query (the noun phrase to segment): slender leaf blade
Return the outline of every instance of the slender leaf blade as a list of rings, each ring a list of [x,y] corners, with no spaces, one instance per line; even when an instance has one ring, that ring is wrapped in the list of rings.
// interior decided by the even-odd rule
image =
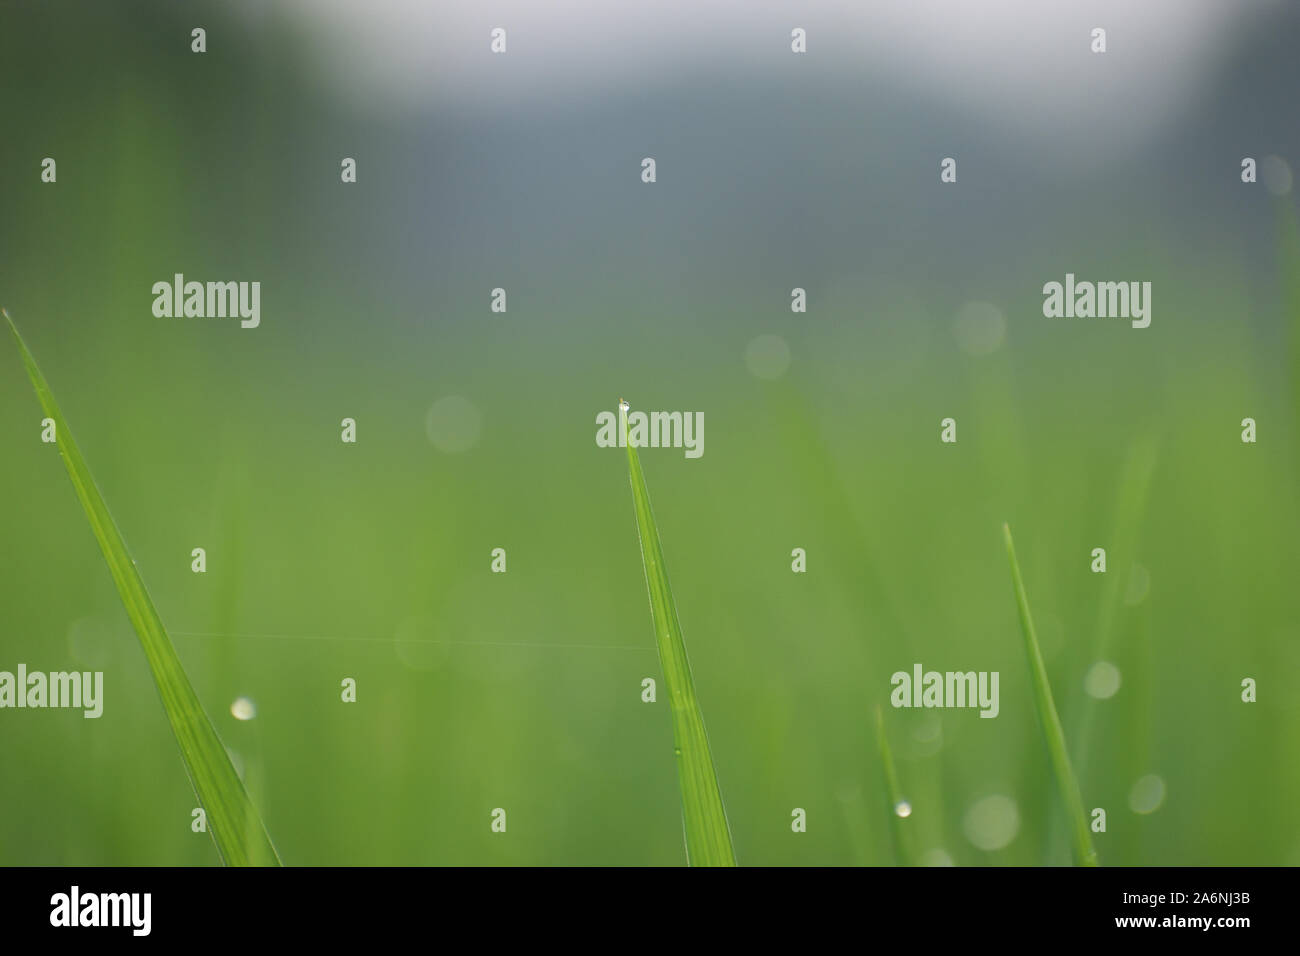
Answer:
[[[629,472],[639,539],[658,651],[669,695],[688,865],[697,866],[736,866],[736,859],[701,711],[691,675],[685,645],[665,565],[661,542],[636,449],[627,441]],[[621,425],[626,440],[627,430],[626,413],[620,409]]]
[[[72,482],[145,653],[169,721],[178,742],[190,781],[206,814],[207,826],[223,862],[228,865],[278,865],[280,861],[263,823],[186,674],[132,558],[45,379],[11,317],[3,311],[45,415],[54,421],[56,442]]]
[[[1098,860],[1091,841],[1089,828],[1078,784],[1071,765],[1061,723],[1055,706],[1040,647],[1034,627],[1009,525],[1004,523],[1003,531],[1030,671],[1036,707],[1061,796],[1072,831],[1076,865],[1097,866]]]
[[[915,858],[911,842],[904,818],[899,812],[904,802],[897,772],[885,729],[882,709],[879,703],[875,709],[875,730],[877,746],[880,753],[886,788],[887,810],[897,865],[910,866],[915,865]]]

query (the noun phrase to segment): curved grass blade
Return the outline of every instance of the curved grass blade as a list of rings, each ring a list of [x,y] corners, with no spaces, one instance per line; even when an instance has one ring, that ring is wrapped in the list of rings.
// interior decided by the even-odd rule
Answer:
[[[1009,526],[1004,522],[1003,531],[1030,671],[1035,702],[1063,804],[1071,827],[1076,865],[1098,866],[1097,856],[1091,842],[1089,828],[1078,785],[1072,769],[1060,720],[1054,702],[1044,663],[1031,616]]]
[[[48,385],[7,311],[0,310],[8,323],[45,415],[54,421],[59,451],[144,651],[170,723],[178,742],[192,786],[207,817],[207,825],[223,863],[230,865],[278,865],[280,861],[258,813],[192,687],[145,586]]]
[[[700,708],[692,680],[682,634],[666,570],[661,544],[636,449],[627,441],[630,482],[658,652],[669,694],[688,865],[697,866],[736,866],[736,860]],[[626,440],[627,430],[626,411],[620,407],[621,426]]]

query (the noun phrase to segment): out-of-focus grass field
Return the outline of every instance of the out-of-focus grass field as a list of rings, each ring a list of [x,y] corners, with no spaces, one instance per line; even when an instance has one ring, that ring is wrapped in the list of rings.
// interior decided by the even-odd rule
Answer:
[[[924,112],[866,131],[855,121],[805,120],[797,156],[777,155],[763,91],[722,93],[669,108],[637,100],[617,119],[421,116],[402,122],[352,113],[297,80],[311,66],[281,23],[192,57],[186,16],[160,4],[139,24],[87,6],[72,21],[24,3],[5,7],[0,43],[6,133],[0,151],[0,294],[47,374],[203,701],[243,773],[287,864],[680,864],[684,858],[669,716],[651,630],[624,454],[595,446],[595,416],[625,395],[635,408],[704,411],[705,456],[649,448],[641,453],[739,860],[743,864],[895,863],[871,719],[897,669],[1000,671],[1000,712],[884,709],[916,849],[961,864],[1066,864],[1070,854],[1033,702],[999,526],[1010,522],[1085,803],[1109,816],[1095,842],[1102,864],[1300,864],[1300,562],[1293,308],[1279,235],[1296,202],[1237,181],[1237,143],[1206,141],[1174,169],[1128,158],[1075,182],[1002,176],[998,144],[970,124],[951,134],[982,159],[942,194]],[[104,670],[105,716],[87,721],[76,711],[0,710],[0,862],[7,864],[214,864],[211,839],[189,831],[193,794],[135,637],[54,447],[39,442],[40,412],[12,343],[0,340],[0,670]],[[1082,279],[1152,281],[1153,324],[1043,318],[1041,285],[1070,271]],[[261,280],[262,323],[152,317],[150,286],[178,271],[195,280]],[[464,396],[482,415],[477,443],[451,454],[429,440],[427,412],[445,395]],[[1015,802],[1019,826],[1004,849],[981,851],[969,839],[968,809],[993,793]],[[965,350],[953,319],[968,301],[994,302],[1006,332],[988,355]],[[775,381],[750,373],[745,347],[763,333],[784,338],[792,361]],[[1119,667],[1122,687],[1106,701],[1084,694],[1085,674],[1101,658]],[[1130,809],[1133,784],[1154,773],[1166,792],[1154,813]],[[870,174],[826,173],[815,156],[864,156]],[[858,147],[888,139],[921,170]],[[1281,105],[1251,114],[1260,131],[1284,124]],[[659,183],[639,183],[640,156],[659,156]],[[338,183],[340,157],[358,156],[359,183]],[[734,142],[709,125],[721,109],[737,117]],[[808,288],[810,312],[789,312],[791,287]],[[39,183],[41,157],[58,159],[58,184]],[[660,678],[660,702],[640,702],[644,676]],[[1091,548],[1107,548],[1108,573],[1089,573]],[[940,444],[939,421],[957,419],[958,444]],[[488,312],[494,286],[508,289],[508,313]],[[339,442],[341,418],[357,419],[358,444]],[[836,95],[807,81],[801,92],[823,106]],[[239,696],[256,703],[253,721],[230,715]],[[508,573],[489,573],[494,547],[508,550]],[[1258,680],[1258,703],[1240,702],[1242,678]],[[357,703],[339,702],[342,678],[357,679]],[[207,574],[190,572],[192,548],[207,549]],[[793,547],[807,549],[808,573],[790,572]],[[508,810],[508,833],[488,829],[494,807]],[[793,807],[808,810],[807,833],[790,832]],[[1258,421],[1258,443],[1239,440],[1245,416]]]

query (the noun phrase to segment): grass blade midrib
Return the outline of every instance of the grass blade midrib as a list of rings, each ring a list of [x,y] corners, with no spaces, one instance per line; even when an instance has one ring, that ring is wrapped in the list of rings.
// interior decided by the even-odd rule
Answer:
[[[1008,524],[1004,523],[1003,530],[1030,672],[1036,707],[1061,796],[1071,826],[1076,864],[1083,866],[1095,866],[1099,863],[1093,846],[1078,784],[1072,769],[1061,723],[1054,702],[1043,658],[1030,612],[1027,597]]]
[[[629,477],[632,489],[638,534],[656,642],[669,696],[688,865],[697,866],[735,866],[736,859],[702,714],[695,692],[684,641],[666,571],[663,552],[644,477],[635,448],[628,442]],[[626,436],[626,415],[621,423]]]
[[[207,817],[207,827],[223,863],[231,865],[279,864],[278,855],[246,790],[186,674],[143,581],[46,380],[11,317],[3,311],[43,410],[55,423],[56,445],[143,649],[170,724],[179,745],[190,782]]]

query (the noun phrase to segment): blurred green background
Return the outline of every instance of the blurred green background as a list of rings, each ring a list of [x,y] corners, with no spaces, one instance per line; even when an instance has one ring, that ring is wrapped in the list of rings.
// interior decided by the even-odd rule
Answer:
[[[481,44],[476,67],[508,95],[458,106],[443,88],[415,106],[360,81],[349,99],[318,79],[341,70],[300,5],[0,3],[0,296],[44,369],[202,699],[288,864],[683,864],[670,718],[654,645],[623,453],[595,446],[595,415],[626,395],[634,408],[705,412],[705,456],[650,449],[642,455],[739,860],[743,865],[897,863],[871,720],[883,702],[917,860],[963,864],[1067,864],[1070,856],[1029,682],[999,526],[1010,521],[1086,807],[1108,810],[1096,847],[1103,864],[1300,864],[1300,678],[1295,192],[1239,180],[1240,157],[1299,159],[1295,8],[1249,5],[1202,72],[1196,102],[1121,149],[1103,123],[1063,151],[1054,130],[1015,132],[852,56],[792,57],[787,23],[736,68],[705,54],[626,87],[522,95],[564,65],[564,54],[523,37],[498,61],[486,54],[489,22],[427,38],[432,59],[450,44]],[[105,716],[88,721],[77,711],[0,710],[0,862],[7,864],[215,864],[212,841],[189,830],[194,798],[142,654],[54,446],[39,442],[41,412],[11,340],[0,341],[0,670],[104,670]],[[1153,282],[1153,324],[1043,318],[1041,286],[1065,277]],[[889,709],[890,673],[926,669],[1000,671],[1001,713]],[[262,323],[153,317],[151,285],[179,271],[194,280],[260,280]],[[1062,17],[1063,77],[1098,70],[1076,18]],[[1098,660],[1119,669],[1119,692],[1100,700],[1084,690]],[[1114,60],[1157,75],[1166,66],[1116,44]],[[942,157],[958,158],[958,183],[939,184]],[[939,420],[958,420],[958,444],[939,443]],[[190,53],[190,28],[208,29],[208,53]],[[358,183],[339,183],[342,157],[358,159]],[[1091,548],[1107,548],[1108,573],[1089,573]],[[640,183],[641,157],[657,158],[658,183]],[[658,704],[639,699],[645,676],[661,680]],[[508,313],[489,312],[490,289],[507,289]],[[340,443],[341,418],[358,421],[358,444]],[[808,313],[789,311],[793,287],[808,289]],[[1258,703],[1240,702],[1241,678],[1258,680]],[[57,159],[57,184],[39,182],[44,156]],[[357,703],[339,702],[342,678],[357,679]],[[494,807],[508,810],[507,834],[489,831]],[[508,573],[489,573],[495,547],[507,549]],[[1240,442],[1245,416],[1258,421],[1258,444]],[[793,547],[807,549],[808,573],[791,573]],[[207,573],[190,572],[192,548],[207,549]],[[807,809],[807,833],[791,833],[792,808]],[[231,716],[238,697],[255,703],[253,720]],[[829,12],[809,32],[832,46]]]

